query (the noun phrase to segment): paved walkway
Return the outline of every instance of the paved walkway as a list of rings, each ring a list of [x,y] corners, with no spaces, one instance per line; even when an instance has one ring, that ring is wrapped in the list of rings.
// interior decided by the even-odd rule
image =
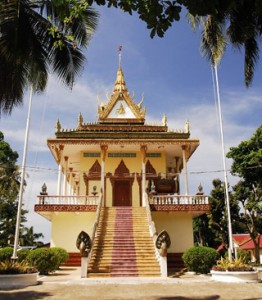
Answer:
[[[94,299],[119,300],[125,299],[152,300],[187,300],[191,299],[196,300],[236,299],[241,300],[262,300],[262,283],[226,283],[212,282],[209,275],[195,275],[185,274],[178,278],[165,278],[167,279],[156,278],[80,278],[80,268],[64,268],[49,276],[40,276],[38,285],[28,287],[14,290],[4,290],[0,291],[0,300],[34,300],[38,299],[59,300],[82,300],[86,299],[90,300]]]

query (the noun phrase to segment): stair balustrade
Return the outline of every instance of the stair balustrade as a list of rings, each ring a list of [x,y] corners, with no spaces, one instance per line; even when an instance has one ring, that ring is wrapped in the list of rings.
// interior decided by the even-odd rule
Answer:
[[[153,240],[155,251],[156,257],[159,263],[162,277],[167,277],[167,259],[166,257],[162,257],[159,253],[159,251],[156,246],[157,233],[154,221],[152,220],[151,211],[149,204],[149,201],[147,193],[144,193],[145,204],[147,215],[149,226],[150,234]]]
[[[85,263],[84,263],[82,258],[81,263],[81,277],[87,278],[88,266],[88,265],[91,259],[93,250],[93,246],[95,238],[97,234],[97,229],[100,217],[102,205],[103,196],[102,192],[99,197],[98,205],[97,206],[95,222],[94,223],[91,238],[92,244],[91,249]]]

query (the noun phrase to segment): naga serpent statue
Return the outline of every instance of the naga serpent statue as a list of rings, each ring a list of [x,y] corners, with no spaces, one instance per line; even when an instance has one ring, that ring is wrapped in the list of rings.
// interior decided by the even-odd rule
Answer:
[[[81,257],[88,257],[90,250],[91,252],[92,242],[89,236],[86,232],[83,231],[82,230],[78,236],[76,243],[76,247],[80,250]]]
[[[168,233],[166,233],[168,232],[164,230],[159,233],[155,242],[156,247],[159,251],[160,256],[165,257],[167,256],[167,250],[170,246],[171,245],[171,241]]]

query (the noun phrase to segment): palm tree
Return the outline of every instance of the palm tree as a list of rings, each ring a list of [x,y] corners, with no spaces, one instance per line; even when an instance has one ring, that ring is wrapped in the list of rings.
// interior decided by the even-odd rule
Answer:
[[[259,59],[259,43],[262,33],[262,15],[259,11],[256,1],[250,0],[243,0],[245,1],[240,1],[235,5],[230,5],[226,8],[221,6],[221,10],[218,9],[214,14],[203,17],[189,15],[189,20],[193,29],[199,24],[202,26],[201,51],[207,59],[212,65],[217,65],[223,55],[227,43],[231,42],[233,46],[239,49],[244,48],[244,74],[246,87],[251,85],[253,79],[255,67]]]
[[[39,239],[44,237],[45,236],[41,233],[35,233],[33,228],[32,226],[28,228],[24,226],[22,234],[20,238],[20,246],[34,246],[39,245],[37,244],[41,242],[38,242]]]
[[[47,84],[49,72],[54,72],[63,83],[72,88],[76,78],[80,71],[84,61],[84,56],[80,49],[87,46],[96,28],[98,16],[96,12],[88,6],[82,5],[83,1],[79,0],[71,1],[37,0],[3,0],[0,4],[0,112],[11,113],[13,108],[22,103],[24,93],[29,86],[33,85],[35,91],[43,91]]]

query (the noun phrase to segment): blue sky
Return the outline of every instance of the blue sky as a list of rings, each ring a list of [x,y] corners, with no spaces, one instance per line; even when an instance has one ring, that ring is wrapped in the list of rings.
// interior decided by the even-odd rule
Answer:
[[[64,87],[55,77],[51,76],[46,92],[33,97],[33,102],[27,161],[27,185],[24,197],[24,207],[29,210],[28,219],[29,224],[34,226],[36,232],[43,232],[47,242],[50,234],[50,223],[34,212],[33,208],[43,183],[46,182],[49,194],[56,194],[57,167],[46,145],[46,139],[55,135],[55,122],[59,118],[63,128],[74,128],[77,123],[77,116],[81,111],[85,122],[97,120],[97,95],[106,103],[106,92],[112,93],[118,65],[118,46],[123,45],[122,64],[127,86],[130,92],[134,91],[136,103],[140,102],[143,93],[145,97],[144,104],[147,110],[147,121],[160,123],[164,113],[166,113],[169,127],[173,129],[183,129],[187,119],[191,124],[191,138],[199,138],[201,144],[188,164],[190,192],[194,194],[200,181],[207,195],[212,188],[212,179],[219,178],[223,180],[220,135],[213,90],[211,68],[201,55],[199,48],[200,42],[199,33],[193,32],[185,20],[174,24],[163,39],[156,37],[152,40],[145,24],[135,16],[131,16],[115,9],[99,8],[100,18],[98,29],[85,53],[87,57],[82,73],[72,91]],[[243,65],[243,53],[229,47],[219,67],[219,76],[224,132],[225,149],[236,146],[243,140],[249,139],[261,122],[262,103],[261,62],[257,67],[253,85],[248,89],[244,86]],[[0,130],[5,134],[5,139],[20,156],[19,162],[21,164],[28,103],[28,92],[24,99],[24,105],[15,109],[11,116],[3,116],[0,120]],[[229,176],[229,182],[232,186],[238,179]],[[227,159],[228,169],[231,162]]]

